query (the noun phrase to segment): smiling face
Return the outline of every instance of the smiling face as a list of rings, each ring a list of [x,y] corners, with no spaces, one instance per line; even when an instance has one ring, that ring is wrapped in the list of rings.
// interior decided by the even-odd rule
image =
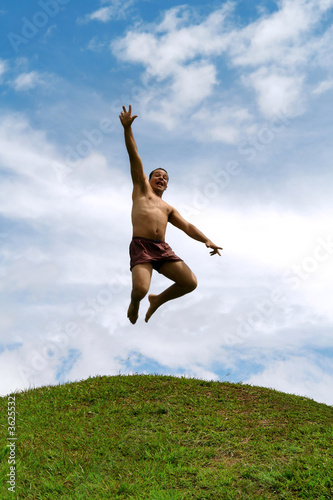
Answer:
[[[167,186],[169,178],[167,173],[165,170],[161,169],[155,169],[151,174],[149,180],[151,186],[154,191],[158,196],[162,196],[163,192],[167,189]]]

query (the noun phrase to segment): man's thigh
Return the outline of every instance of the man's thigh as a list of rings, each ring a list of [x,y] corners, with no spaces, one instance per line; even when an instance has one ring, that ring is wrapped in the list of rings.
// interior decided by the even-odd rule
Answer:
[[[151,264],[149,263],[143,263],[145,264],[141,264],[135,265],[132,269],[132,278],[133,288],[140,287],[140,288],[144,288],[148,291],[150,285],[152,274],[153,268]]]
[[[159,272],[163,275],[170,279],[181,286],[196,285],[197,281],[194,274],[184,261],[176,261],[174,262],[166,262],[160,267]]]

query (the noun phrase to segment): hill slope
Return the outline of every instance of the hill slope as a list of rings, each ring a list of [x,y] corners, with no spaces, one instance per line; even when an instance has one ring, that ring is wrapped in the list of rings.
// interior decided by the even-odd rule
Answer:
[[[15,394],[16,431],[15,470],[15,492],[8,491],[8,480],[10,452],[7,424],[8,397],[1,398],[1,475],[0,498],[45,499],[134,499],[139,500],[218,499],[333,499],[333,465],[332,450],[333,408],[308,399],[258,387],[163,376],[132,375],[132,376],[98,377],[75,383],[37,389]]]

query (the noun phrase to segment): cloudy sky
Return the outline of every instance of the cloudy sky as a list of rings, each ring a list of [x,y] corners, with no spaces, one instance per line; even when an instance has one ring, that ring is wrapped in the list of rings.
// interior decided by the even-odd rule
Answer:
[[[191,1],[183,4],[173,0],[43,0],[26,2],[21,0],[1,6],[0,111],[1,238],[0,393],[84,379],[90,376],[135,373],[161,373],[260,385],[308,397],[333,405],[333,284],[332,155],[333,39],[332,16],[333,0]],[[169,170],[170,182],[164,199],[224,250],[221,257],[211,257],[206,247],[173,227],[168,228],[167,241],[195,272],[199,285],[195,292],[163,306],[146,325],[143,318],[149,302],[144,298],[136,326],[126,318],[131,286],[128,250],[131,234],[131,179],[119,116],[122,106],[131,103],[137,117],[133,129],[146,172],[160,165]],[[150,291],[157,293],[169,284],[164,277],[154,274]]]

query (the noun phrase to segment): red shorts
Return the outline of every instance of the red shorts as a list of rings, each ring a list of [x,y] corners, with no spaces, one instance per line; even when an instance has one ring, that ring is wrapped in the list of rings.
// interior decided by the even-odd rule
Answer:
[[[141,237],[133,237],[129,248],[130,256],[130,271],[135,265],[147,263],[152,264],[153,268],[158,271],[165,262],[171,262],[182,261],[173,251],[169,245],[165,242]]]

